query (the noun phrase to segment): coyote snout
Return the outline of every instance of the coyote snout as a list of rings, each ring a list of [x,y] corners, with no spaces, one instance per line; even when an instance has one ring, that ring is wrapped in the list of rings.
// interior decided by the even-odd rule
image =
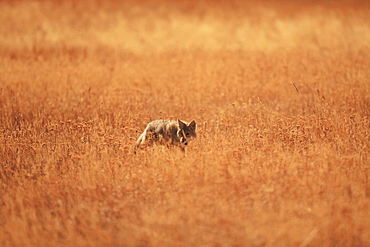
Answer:
[[[196,123],[194,120],[189,123],[178,119],[176,120],[166,120],[158,119],[160,120],[155,120],[149,123],[148,124],[144,131],[139,137],[135,145],[135,151],[142,145],[152,145],[153,143],[171,146],[172,145],[178,146],[184,151],[189,142],[196,137]]]

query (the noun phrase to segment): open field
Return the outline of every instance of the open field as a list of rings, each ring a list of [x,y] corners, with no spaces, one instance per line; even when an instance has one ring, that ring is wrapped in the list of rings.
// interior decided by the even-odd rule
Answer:
[[[364,1],[277,1],[150,1],[126,1],[0,1],[0,135],[0,246],[302,246],[370,246],[370,5]],[[144,150],[134,155],[131,147],[148,122],[159,118],[197,120],[199,137],[189,145],[186,155],[160,147]]]

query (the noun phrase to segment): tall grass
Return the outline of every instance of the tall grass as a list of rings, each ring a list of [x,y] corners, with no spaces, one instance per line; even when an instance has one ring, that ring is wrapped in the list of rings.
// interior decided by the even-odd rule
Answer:
[[[362,246],[369,246],[370,218],[369,150],[370,108],[370,7],[364,2],[305,2],[199,1],[193,2],[147,1],[140,5],[133,1],[74,2],[70,1],[1,1],[0,6],[0,207],[0,246]],[[196,120],[198,138],[190,144],[185,155],[162,147],[150,148],[133,155],[132,146],[148,122],[159,118]]]

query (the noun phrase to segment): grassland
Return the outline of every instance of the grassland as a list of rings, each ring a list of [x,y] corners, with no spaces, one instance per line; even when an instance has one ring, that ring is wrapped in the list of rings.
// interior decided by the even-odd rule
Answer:
[[[321,2],[299,1],[176,1],[80,1],[0,1],[0,135],[0,246],[308,246],[370,246],[370,5],[363,1],[329,1]],[[199,137],[189,145],[186,155],[159,147],[133,154],[131,147],[147,122],[159,118],[197,120]]]

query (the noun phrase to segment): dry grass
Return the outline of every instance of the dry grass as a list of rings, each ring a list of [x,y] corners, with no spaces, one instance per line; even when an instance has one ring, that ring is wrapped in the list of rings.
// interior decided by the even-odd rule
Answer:
[[[0,211],[0,246],[370,246],[370,240],[370,80],[370,6],[360,1],[297,2],[199,1],[146,1],[139,5],[132,1],[86,1],[78,3],[71,1],[0,1],[0,8]],[[186,156],[163,148],[150,149],[133,156],[130,148],[147,122],[158,118],[196,119],[198,126],[198,139],[189,146]]]

